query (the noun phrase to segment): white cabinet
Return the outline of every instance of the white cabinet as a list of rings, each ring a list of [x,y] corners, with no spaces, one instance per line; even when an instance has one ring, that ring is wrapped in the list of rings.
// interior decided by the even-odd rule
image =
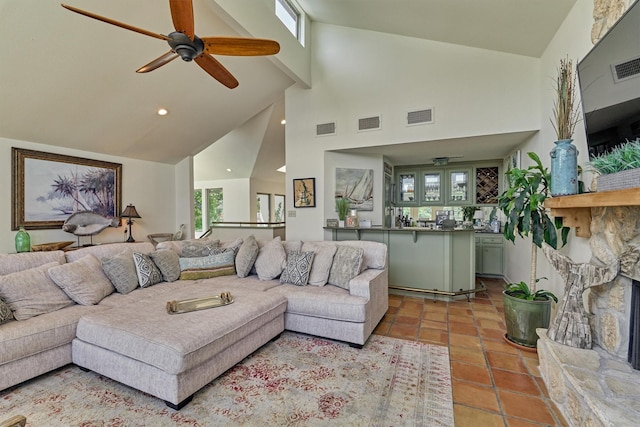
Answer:
[[[503,237],[501,234],[489,235],[482,233],[478,233],[476,236],[476,274],[495,276],[503,276]]]

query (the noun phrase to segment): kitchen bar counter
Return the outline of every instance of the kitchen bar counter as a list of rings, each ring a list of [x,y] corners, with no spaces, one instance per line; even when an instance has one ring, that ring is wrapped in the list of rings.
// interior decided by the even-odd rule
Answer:
[[[365,240],[385,243],[388,248],[389,280],[389,288],[395,293],[415,295],[419,293],[434,295],[435,298],[442,299],[464,298],[464,292],[475,290],[475,232],[471,229],[461,229],[445,230],[422,227],[387,228],[383,227],[361,228],[336,228],[324,227],[326,231],[331,233],[332,240]]]

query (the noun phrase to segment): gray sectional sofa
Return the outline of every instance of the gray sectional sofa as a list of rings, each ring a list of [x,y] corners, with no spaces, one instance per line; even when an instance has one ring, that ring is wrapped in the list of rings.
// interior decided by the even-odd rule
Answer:
[[[347,342],[355,346],[363,345],[388,308],[387,248],[383,243],[355,241],[331,242],[257,241],[249,238],[232,242],[197,240],[160,243],[156,249],[149,242],[104,244],[66,252],[61,251],[0,255],[0,304],[10,308],[15,319],[0,324],[0,391],[70,363],[95,371],[165,400],[169,406],[178,409],[189,401],[193,393],[286,329]],[[222,292],[231,292],[235,302],[226,306],[180,314],[167,314],[166,301],[215,296]],[[135,270],[135,283],[131,283],[131,264]],[[225,258],[227,262],[209,262]],[[134,252],[137,258],[128,263]]]

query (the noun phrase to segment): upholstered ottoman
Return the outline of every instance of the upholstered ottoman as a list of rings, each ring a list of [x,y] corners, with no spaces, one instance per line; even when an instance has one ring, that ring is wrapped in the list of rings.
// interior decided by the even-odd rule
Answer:
[[[242,289],[233,289],[234,303],[224,306],[186,313],[169,315],[166,310],[167,295],[157,295],[102,312],[88,314],[80,319],[72,346],[73,362],[84,369],[91,370],[162,399],[173,409],[179,409],[190,401],[194,393],[263,345],[284,331],[284,314],[287,304],[286,299],[280,295]],[[226,291],[205,282],[178,287],[171,295],[170,300],[179,300],[212,296]]]

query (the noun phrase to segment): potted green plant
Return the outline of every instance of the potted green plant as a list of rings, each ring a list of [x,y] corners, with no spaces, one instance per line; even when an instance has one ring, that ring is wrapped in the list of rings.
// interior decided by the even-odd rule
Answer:
[[[344,227],[344,222],[347,216],[349,209],[349,201],[348,199],[343,197],[338,197],[340,198],[336,198],[335,202],[336,210],[337,211],[340,223],[340,227]]]
[[[632,141],[629,141],[615,148],[608,153],[603,154],[592,159],[589,163],[590,167],[600,175],[597,178],[597,189],[600,191],[607,191],[635,187],[639,187],[640,177],[640,137]]]
[[[475,212],[480,209],[476,206],[464,206],[466,207],[462,207],[462,210],[464,223],[463,223],[466,228],[473,228],[473,221]]]
[[[544,206],[544,200],[550,195],[550,174],[542,164],[537,154],[531,152],[527,154],[535,164],[526,169],[513,168],[507,172],[509,187],[498,197],[498,206],[506,217],[503,234],[506,239],[515,243],[516,232],[520,237],[530,236],[532,240],[529,283],[509,284],[503,293],[505,313],[505,321],[507,328],[507,338],[514,343],[527,347],[535,347],[537,343],[536,328],[547,328],[549,324],[551,301],[558,299],[550,292],[536,289],[536,285],[539,280],[536,276],[537,262],[537,249],[545,242],[555,249],[558,245],[558,229],[564,246],[570,229],[562,226],[561,219],[554,221],[549,217]]]

